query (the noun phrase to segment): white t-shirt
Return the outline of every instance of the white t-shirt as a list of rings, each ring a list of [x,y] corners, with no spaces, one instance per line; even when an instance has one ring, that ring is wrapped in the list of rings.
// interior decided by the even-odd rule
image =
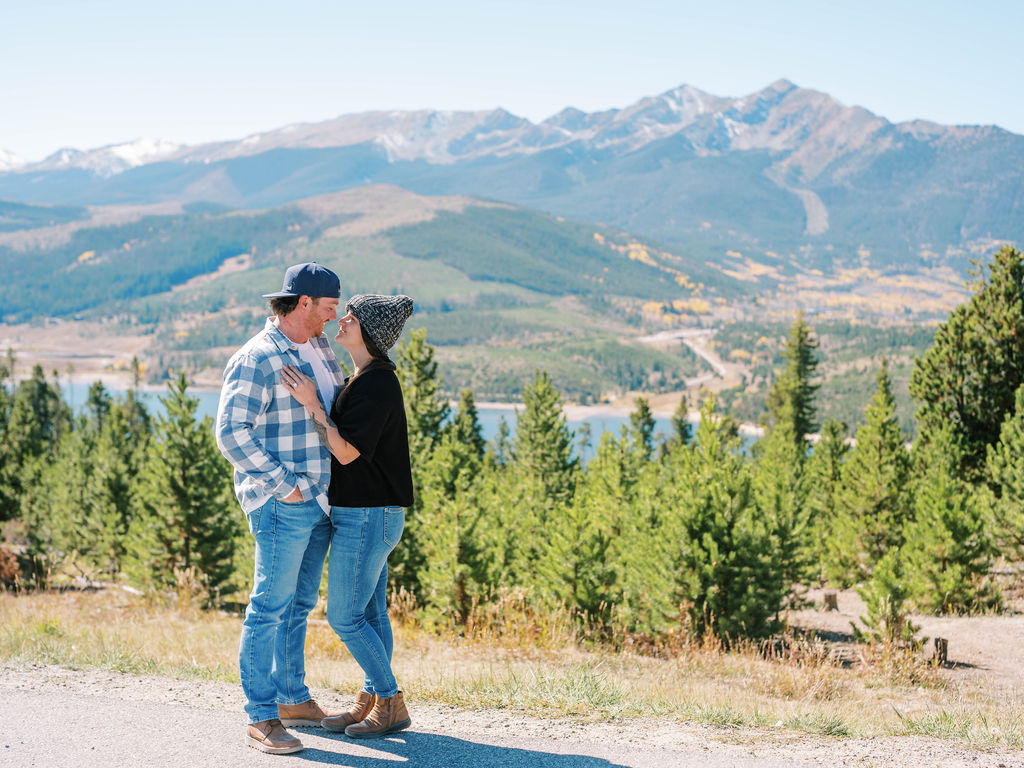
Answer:
[[[326,364],[317,348],[309,341],[297,345],[297,350],[302,360],[310,364],[313,370],[321,402],[324,404],[325,410],[329,413],[333,403],[335,391],[335,383]]]

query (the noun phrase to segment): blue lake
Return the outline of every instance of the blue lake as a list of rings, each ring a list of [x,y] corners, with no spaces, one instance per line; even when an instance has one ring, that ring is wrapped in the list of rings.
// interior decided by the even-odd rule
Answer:
[[[604,431],[608,431],[617,435],[623,426],[629,422],[628,417],[601,414],[567,421],[568,427],[576,433],[576,439],[581,436],[581,431],[588,423],[590,428],[590,442],[583,454],[584,461],[592,457]],[[478,414],[484,439],[490,442],[497,435],[501,418],[505,419],[514,433],[516,420],[516,410],[511,408],[478,408]],[[197,411],[200,418],[206,416],[215,417],[219,398],[219,392],[190,390],[190,394],[199,400]],[[65,395],[74,410],[78,410],[85,402],[90,384],[78,381],[61,385]],[[153,413],[161,412],[163,408],[159,399],[166,392],[158,391],[142,391],[139,397]],[[672,433],[670,418],[661,418],[656,420],[656,442]],[[123,395],[124,390],[108,389],[108,393],[115,397]]]

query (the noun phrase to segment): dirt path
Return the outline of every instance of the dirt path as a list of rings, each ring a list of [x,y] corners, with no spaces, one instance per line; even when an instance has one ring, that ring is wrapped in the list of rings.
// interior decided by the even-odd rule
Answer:
[[[919,637],[929,639],[928,650],[933,639],[939,637],[947,639],[950,664],[941,673],[950,684],[980,688],[1007,698],[1024,696],[1024,665],[1021,660],[1020,640],[1024,635],[1024,614],[1014,611],[1003,615],[959,616],[941,617],[922,615],[910,616],[912,622],[920,628]],[[850,633],[852,624],[866,614],[866,606],[853,589],[837,592],[838,611],[826,611],[816,608],[789,613],[789,621],[796,626],[832,632],[840,635]],[[825,589],[810,590],[807,597],[819,605],[823,602]]]
[[[413,729],[394,738],[360,743],[316,729],[295,729],[307,748],[287,760],[368,768],[381,768],[399,761],[422,768],[506,766],[576,768],[630,767],[635,768],[770,768],[820,766],[916,766],[1024,768],[1024,754],[972,749],[928,738],[828,739],[781,731],[716,728],[649,719],[610,724],[538,719],[507,711],[466,711],[412,702]],[[178,766],[222,768],[273,764],[286,758],[263,755],[243,746],[242,694],[236,684],[137,676],[102,670],[67,670],[49,665],[0,665],[0,721],[6,726],[0,739],[0,766],[101,768]],[[343,704],[334,693],[318,691],[317,698],[327,706]]]

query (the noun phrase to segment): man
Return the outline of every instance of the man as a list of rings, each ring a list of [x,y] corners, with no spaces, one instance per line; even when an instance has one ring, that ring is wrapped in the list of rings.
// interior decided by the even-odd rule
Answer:
[[[233,355],[225,370],[215,429],[219,449],[233,465],[235,492],[255,540],[255,576],[241,635],[239,663],[248,720],[246,744],[266,753],[285,754],[300,751],[303,745],[284,726],[318,726],[328,714],[313,701],[304,681],[304,648],[307,616],[316,603],[331,532],[327,494],[330,481],[330,455],[303,407],[281,386],[280,371],[285,364],[297,367],[317,382],[319,395],[328,410],[344,378],[323,328],[336,319],[341,283],[334,272],[316,263],[305,263],[287,269],[281,291],[265,295],[273,313],[262,330]]]

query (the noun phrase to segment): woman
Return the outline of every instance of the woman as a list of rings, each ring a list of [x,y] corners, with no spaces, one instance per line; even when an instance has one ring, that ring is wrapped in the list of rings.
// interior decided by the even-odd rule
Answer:
[[[318,397],[315,382],[289,365],[282,371],[282,384],[310,412],[321,438],[332,453],[331,479],[328,494],[333,529],[328,569],[328,620],[365,673],[365,685],[349,712],[322,720],[323,727],[356,738],[376,738],[405,729],[412,723],[391,668],[393,637],[386,606],[387,559],[403,532],[406,507],[413,503],[412,484],[404,403],[394,364],[385,354],[399,339],[404,323],[413,311],[413,300],[407,296],[356,295],[350,299],[335,340],[351,355],[354,370],[334,402],[329,419]]]

